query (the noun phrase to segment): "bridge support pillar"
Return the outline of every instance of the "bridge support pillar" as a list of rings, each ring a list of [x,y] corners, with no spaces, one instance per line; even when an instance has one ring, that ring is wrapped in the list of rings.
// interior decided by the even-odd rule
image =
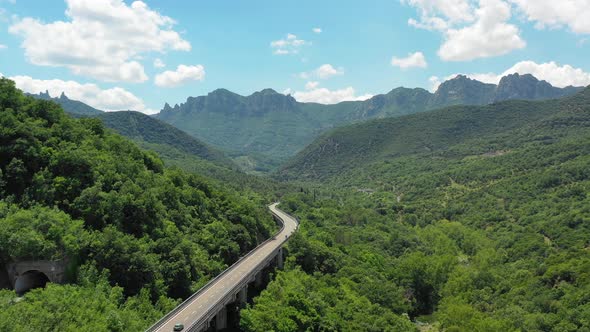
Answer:
[[[247,303],[248,288],[247,283],[239,292],[237,298],[238,305],[241,307],[245,307],[245,306]]]
[[[283,250],[282,248],[279,248],[276,259],[277,265],[277,266],[279,269],[283,269],[284,265]]]
[[[262,287],[264,281],[263,278],[263,271],[259,271],[255,276],[255,279],[254,284],[256,288],[258,288]]]
[[[215,327],[216,331],[219,331],[224,329],[227,328],[227,307],[225,306],[216,314],[215,319]]]

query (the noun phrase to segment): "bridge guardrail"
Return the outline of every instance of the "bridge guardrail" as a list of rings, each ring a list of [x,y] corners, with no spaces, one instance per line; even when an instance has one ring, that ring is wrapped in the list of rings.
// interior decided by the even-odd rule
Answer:
[[[211,287],[215,283],[228,273],[234,270],[237,265],[247,258],[254,254],[258,249],[274,239],[279,234],[284,230],[285,224],[281,217],[271,210],[271,214],[281,222],[281,227],[278,232],[261,243],[245,255],[241,257],[229,267],[222,272],[190,296],[184,301],[147,329],[146,332],[150,332],[157,331],[160,327],[166,323],[179,312],[185,308],[188,303]],[[200,320],[192,324],[187,329],[187,331],[191,331],[191,329],[204,323]],[[203,316],[207,320],[211,312],[217,306],[213,306],[207,310]],[[282,239],[280,246],[282,246],[288,239]],[[298,228],[299,224],[299,220],[296,218]],[[234,291],[235,287],[229,291]],[[242,283],[241,279],[238,285]]]

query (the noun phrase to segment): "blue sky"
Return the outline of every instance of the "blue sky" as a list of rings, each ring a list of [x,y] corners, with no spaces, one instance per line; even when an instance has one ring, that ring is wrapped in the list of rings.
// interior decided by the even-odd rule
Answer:
[[[458,73],[489,82],[496,82],[502,74],[514,72],[530,73],[557,86],[590,85],[590,0],[373,0],[369,1],[321,0],[276,1],[260,0],[173,1],[71,0],[0,0],[0,73],[15,80],[20,88],[31,93],[48,89],[53,96],[64,90],[68,96],[105,110],[132,109],[152,113],[159,110],[166,101],[172,104],[183,102],[189,96],[203,95],[217,88],[225,88],[244,95],[269,87],[281,92],[290,93],[298,100],[333,103],[344,100],[364,99],[400,86],[434,89],[438,83]]]

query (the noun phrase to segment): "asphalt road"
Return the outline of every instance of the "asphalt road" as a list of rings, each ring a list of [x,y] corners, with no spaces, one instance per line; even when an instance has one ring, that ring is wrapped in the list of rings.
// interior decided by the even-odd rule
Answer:
[[[268,256],[273,254],[277,248],[281,246],[285,240],[293,234],[297,227],[297,223],[296,219],[277,208],[278,203],[274,203],[268,207],[273,212],[278,215],[284,224],[284,229],[271,240],[262,244],[253,251],[253,253],[228,269],[227,273],[217,280],[207,289],[197,296],[182,309],[174,315],[156,331],[173,331],[173,328],[176,323],[183,323],[186,329],[195,322],[199,320],[211,309],[218,303],[224,299],[227,294],[263,262]]]

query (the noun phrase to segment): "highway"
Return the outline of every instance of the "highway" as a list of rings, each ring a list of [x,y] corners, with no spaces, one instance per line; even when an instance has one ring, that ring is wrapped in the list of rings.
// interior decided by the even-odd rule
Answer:
[[[275,215],[283,221],[283,227],[280,232],[270,239],[261,244],[213,280],[194,295],[174,310],[170,316],[163,318],[164,322],[158,327],[158,323],[147,331],[173,331],[174,324],[179,323],[184,324],[186,330],[195,323],[200,321],[214,309],[216,305],[225,300],[229,293],[233,291],[241,284],[270,256],[275,254],[277,249],[281,247],[286,240],[296,231],[298,224],[296,219],[277,208],[278,203],[274,203],[268,207]]]

